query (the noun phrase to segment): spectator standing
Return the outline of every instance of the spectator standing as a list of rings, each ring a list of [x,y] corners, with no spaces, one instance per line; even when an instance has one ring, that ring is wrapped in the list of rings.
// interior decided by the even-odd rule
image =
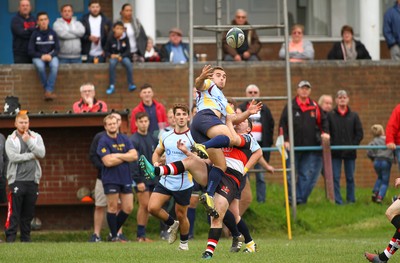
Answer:
[[[399,167],[399,171],[400,169],[400,149],[396,149],[396,145],[400,145],[400,104],[398,104],[394,109],[388,121],[386,128],[386,144],[388,149],[395,150]]]
[[[7,201],[6,188],[7,183],[6,178],[6,166],[8,162],[7,157],[5,150],[5,142],[6,142],[5,138],[3,134],[0,134],[0,204],[6,203]]]
[[[124,31],[124,25],[121,21],[117,21],[113,26],[113,33],[109,36],[106,44],[104,50],[107,58],[109,58],[109,88],[105,91],[109,96],[115,92],[116,67],[119,62],[125,67],[126,71],[128,86],[128,91],[133,91],[137,88],[133,81],[133,66],[130,57],[130,44],[126,34]]]
[[[80,38],[84,35],[85,29],[80,21],[77,21],[75,17],[73,17],[73,8],[71,4],[66,4],[61,7],[61,18],[59,18],[54,22],[53,27],[54,31],[57,33],[60,43],[60,48],[59,57],[60,63],[82,63],[81,56],[81,42]]]
[[[261,48],[261,43],[255,29],[251,29],[249,30],[243,30],[245,37],[245,39],[243,43],[240,47],[236,49],[231,47],[227,44],[225,36],[226,36],[226,31],[223,35],[223,45],[224,61],[258,61],[259,59],[258,54]],[[232,20],[232,24],[239,27],[245,25],[250,25],[247,19],[247,12],[242,9],[238,9],[235,14],[235,18]]]
[[[81,19],[81,22],[85,28],[85,33],[81,39],[82,47],[82,60],[88,63],[105,63],[105,57],[104,48],[107,41],[108,35],[112,28],[112,23],[105,15],[101,13],[101,8],[99,0],[91,0],[89,3],[89,13],[84,15]]]
[[[303,62],[309,60],[314,60],[314,50],[312,42],[308,40],[303,38],[304,34],[304,26],[299,24],[294,24],[291,30],[291,38],[289,41],[289,58],[290,62]],[[279,56],[281,59],[285,59],[285,44],[283,43],[281,48],[279,52]]]
[[[54,92],[54,88],[57,76],[59,64],[58,56],[59,50],[59,43],[58,38],[56,32],[52,30],[49,26],[49,18],[47,12],[39,12],[37,15],[37,21],[38,27],[32,34],[29,43],[28,52],[32,59],[33,63],[38,71],[41,83],[43,86],[45,92],[44,94],[44,98],[47,102],[56,98],[56,94]],[[46,65],[50,67],[50,72],[48,76],[46,74]]]
[[[107,134],[106,131],[101,131],[95,135],[90,147],[89,154],[89,158],[92,163],[98,171],[94,192],[95,200],[94,223],[94,233],[90,236],[89,242],[101,242],[101,230],[103,223],[107,205],[107,199],[104,193],[104,189],[102,181],[102,169],[105,167],[101,159],[97,154],[97,150],[100,138],[104,135]],[[110,114],[116,117],[118,129],[120,128],[121,122],[121,114],[114,112]],[[122,226],[118,231],[117,237],[121,240],[128,241],[122,232]]]
[[[373,162],[374,169],[377,175],[377,179],[373,188],[372,195],[372,201],[381,204],[383,199],[385,196],[389,185],[391,168],[392,164],[394,158],[393,151],[389,149],[370,149],[367,151],[367,155]],[[368,145],[377,146],[386,146],[385,142],[386,138],[382,125],[376,124],[371,127],[371,131],[374,138]]]
[[[159,53],[160,55],[160,53],[154,44],[154,40],[151,37],[147,36],[147,43],[146,50],[144,56],[145,62],[160,62],[161,60]]]
[[[139,205],[137,213],[137,242],[152,242],[152,240],[146,237],[146,228],[149,216],[148,205],[151,194],[158,180],[156,179],[146,179],[146,178],[143,172],[140,168],[138,162],[131,163],[131,169],[132,177],[136,185],[135,190],[137,194]],[[157,146],[157,139],[149,132],[150,122],[150,118],[146,112],[138,112],[135,116],[136,128],[137,126],[137,132],[130,136],[130,140],[138,152],[139,156],[144,155],[148,160],[152,158],[153,153]]]
[[[400,0],[396,0],[394,6],[390,8],[385,12],[383,22],[383,34],[385,38],[387,45],[390,50],[391,58],[394,60],[400,60],[400,46],[399,48],[400,40]]]
[[[145,112],[148,114],[150,121],[150,126],[148,132],[153,135],[156,139],[160,131],[166,127],[167,121],[167,117],[165,107],[161,103],[154,99],[153,100],[154,94],[153,89],[151,84],[146,83],[141,86],[139,95],[141,100],[141,102],[132,110],[131,115],[131,123],[130,121],[131,128],[131,132],[133,135],[137,130],[136,121],[136,117],[135,117],[138,112]]]
[[[274,120],[270,110],[267,105],[263,103],[262,106],[261,111],[248,117],[252,120],[252,129],[251,133],[253,137],[257,140],[261,147],[271,147],[273,143]],[[256,174],[256,194],[257,202],[262,203],[266,202],[266,185],[264,175],[264,173],[258,172]],[[251,98],[256,98],[261,96],[259,88],[255,84],[251,84],[246,87],[246,97]],[[250,105],[250,101],[242,103],[239,107],[244,113]],[[264,159],[269,163],[270,156],[270,152],[263,152]],[[256,169],[260,169],[261,165],[257,163],[254,168]]]
[[[368,51],[365,46],[361,42],[354,39],[354,35],[352,27],[348,25],[344,25],[341,30],[342,41],[334,43],[334,44],[328,55],[328,59],[335,60],[343,60],[345,61],[350,60],[371,59],[370,55]]]
[[[320,146],[322,140],[329,140],[328,122],[325,114],[320,108],[317,103],[310,98],[311,90],[311,84],[307,81],[303,80],[298,84],[297,95],[292,101],[292,106],[294,138],[294,142],[289,142],[288,123],[288,110],[286,105],[282,113],[279,127],[283,128],[285,144],[285,148],[296,146]],[[295,169],[297,173],[296,191],[297,197],[297,204],[306,204],[308,198],[311,193],[321,171],[322,165],[322,155],[321,151],[297,151],[295,154]],[[290,173],[288,173],[288,184],[290,190],[291,180]],[[291,199],[291,191],[289,191],[289,196]],[[288,159],[288,168],[290,163]]]
[[[104,126],[106,133],[100,139],[98,144],[97,153],[101,159],[104,166],[102,169],[102,181],[107,201],[107,220],[111,234],[111,241],[116,242],[126,242],[119,238],[117,233],[127,219],[133,208],[132,180],[130,174],[130,162],[137,160],[137,153],[127,136],[118,132],[118,125],[117,118],[111,114],[104,117]],[[118,200],[121,200],[121,209],[118,213]]]
[[[161,52],[161,61],[163,62],[180,63],[185,63],[189,61],[190,52],[189,45],[188,43],[183,43],[182,39],[183,33],[182,35],[182,30],[178,28],[171,28],[169,32],[169,40],[166,44],[162,45]]]
[[[39,192],[38,188],[42,173],[41,167],[39,161],[45,157],[45,147],[41,135],[29,129],[29,118],[27,114],[19,113],[15,119],[15,124],[16,130],[6,139],[6,152],[8,159],[7,176],[10,192],[7,220],[5,226],[6,242],[15,242],[18,228],[20,228],[20,238],[21,242],[31,242],[30,231],[31,233],[31,222],[34,216],[35,205],[38,197]]]
[[[320,107],[326,114],[332,110],[333,106],[333,99],[331,95],[330,95],[325,94],[321,95],[318,101],[318,104]]]
[[[75,113],[96,112],[108,112],[107,105],[104,101],[98,100],[95,97],[95,86],[91,83],[86,83],[80,86],[81,99],[73,104],[73,112]]]
[[[357,113],[352,111],[348,105],[350,100],[346,91],[344,90],[339,90],[336,95],[336,106],[328,115],[329,126],[331,138],[331,145],[359,145],[363,137],[363,128],[359,117]],[[341,167],[343,161],[346,180],[346,199],[348,203],[355,203],[355,189],[354,174],[355,168],[356,150],[334,150],[332,153],[332,169],[334,180],[334,184],[335,200],[336,204],[343,204],[340,188]]]
[[[24,63],[32,63],[32,60],[28,53],[28,48],[29,42],[31,35],[36,28],[36,21],[35,17],[31,13],[31,5],[29,0],[21,0],[19,3],[18,13],[12,18],[11,23],[11,28],[13,39],[13,55],[15,64]]]
[[[125,3],[122,7],[120,13],[121,17],[121,21],[123,22],[128,39],[129,39],[130,47],[131,60],[134,62],[144,62],[144,57],[146,49],[147,43],[147,36],[143,27],[141,23],[137,17],[133,17],[133,8],[130,3]]]

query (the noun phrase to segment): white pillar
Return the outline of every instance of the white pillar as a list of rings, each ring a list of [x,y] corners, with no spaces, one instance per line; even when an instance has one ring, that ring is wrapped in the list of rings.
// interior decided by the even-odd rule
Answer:
[[[373,60],[380,60],[380,34],[381,28],[379,20],[380,12],[380,0],[360,0],[360,38],[361,42],[365,45],[371,56]]]
[[[141,22],[147,35],[151,37],[155,40],[156,34],[156,24],[155,11],[156,13],[155,6],[155,0],[135,0],[135,15]]]

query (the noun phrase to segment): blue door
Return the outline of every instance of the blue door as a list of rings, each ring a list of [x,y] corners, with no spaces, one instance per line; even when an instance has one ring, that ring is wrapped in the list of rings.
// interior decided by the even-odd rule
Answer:
[[[1,34],[0,45],[0,64],[13,64],[12,43],[12,36],[10,26],[11,21],[12,17],[16,15],[15,6],[18,6],[19,1],[11,0],[0,0],[0,30]],[[87,12],[87,7],[90,0],[60,0],[56,1],[40,0],[31,1],[32,9],[32,14],[36,16],[36,12],[44,11],[49,14],[50,24],[51,28],[57,18],[60,17],[60,7],[64,4],[68,3],[73,5],[74,9],[74,15],[79,19],[83,14]],[[10,2],[14,2],[12,7],[9,4]]]

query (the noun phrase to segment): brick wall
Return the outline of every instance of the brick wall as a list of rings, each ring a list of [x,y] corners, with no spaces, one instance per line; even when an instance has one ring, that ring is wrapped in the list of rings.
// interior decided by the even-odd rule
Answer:
[[[311,97],[316,101],[322,93],[335,94],[338,89],[346,89],[350,97],[350,105],[354,111],[358,112],[364,127],[365,137],[361,144],[366,144],[372,139],[369,130],[371,125],[378,123],[385,125],[394,106],[399,103],[399,85],[395,80],[398,76],[400,65],[394,61],[385,60],[381,61],[359,61],[346,63],[335,61],[316,61],[305,64],[296,64],[291,67],[293,95],[296,89],[295,85],[302,79],[308,79],[313,86]],[[110,108],[121,110],[134,107],[139,101],[138,92],[128,93],[125,74],[122,67],[118,69],[117,76],[116,93],[110,96],[104,95],[108,84],[108,68],[106,63],[96,65],[60,65],[56,88],[58,99],[53,102],[43,102],[43,91],[33,65],[0,65],[0,98],[12,94],[19,97],[23,108],[28,109],[32,114],[41,111],[48,113],[55,111],[65,112],[71,109],[72,103],[79,98],[79,87],[82,82],[92,81],[96,86],[97,97],[107,102]],[[44,173],[41,185],[41,195],[53,201],[53,204],[62,203],[77,205],[76,190],[82,186],[94,187],[95,171],[87,160],[90,138],[102,127],[94,127],[85,129],[69,128],[35,129],[43,135],[47,148],[47,157],[42,162]],[[251,83],[257,84],[261,90],[262,96],[282,96],[286,94],[285,70],[284,61],[235,64],[223,64],[228,75],[227,87],[224,91],[226,96],[243,97],[245,87]],[[188,65],[153,64],[135,64],[134,73],[135,80],[138,85],[148,82],[153,84],[156,98],[169,108],[175,102],[188,102]],[[372,187],[375,177],[371,163],[366,157],[366,150],[359,150],[356,169],[356,187]],[[280,114],[286,102],[282,101],[269,101],[268,103],[278,127]],[[267,182],[282,182],[281,175],[268,175]],[[271,163],[277,167],[281,166],[277,153],[273,153]],[[195,64],[195,75],[199,74],[203,64]],[[392,177],[399,175],[395,166]],[[11,131],[2,129],[3,133],[7,134]],[[277,133],[275,128],[275,139]]]

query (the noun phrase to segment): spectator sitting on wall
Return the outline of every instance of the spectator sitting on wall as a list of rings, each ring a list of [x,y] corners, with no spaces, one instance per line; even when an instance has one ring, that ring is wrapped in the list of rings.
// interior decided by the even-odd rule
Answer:
[[[172,28],[169,32],[169,42],[168,42],[162,46],[161,51],[161,61],[164,62],[181,63],[185,63],[189,61],[189,52],[190,52],[188,43],[183,43],[182,40],[182,34],[183,36],[181,29],[177,28]]]
[[[36,21],[35,17],[31,15],[31,5],[29,0],[20,0],[18,12],[12,19],[11,22],[11,28],[13,39],[13,51],[14,63],[32,63],[32,59],[28,54],[28,50],[29,40],[32,33],[36,28]]]
[[[145,61],[148,62],[160,62],[161,60],[158,49],[156,47],[152,38],[148,36],[147,39],[147,43],[146,50],[144,56]]]
[[[138,18],[136,18],[132,15],[133,13],[133,8],[130,3],[125,3],[122,7],[120,12],[121,18],[120,18],[124,25],[126,32],[128,38],[130,43],[130,48],[131,58],[133,62],[144,62],[144,57],[147,44],[147,36],[143,27]]]
[[[95,86],[91,83],[86,83],[82,85],[81,85],[80,89],[81,95],[81,99],[73,104],[73,112],[76,113],[97,112],[108,112],[107,105],[104,101],[98,100],[95,97]]]
[[[328,55],[328,59],[335,60],[348,60],[367,59],[371,59],[370,55],[366,48],[361,42],[354,39],[353,34],[353,28],[348,25],[344,25],[341,30],[342,41],[334,43],[334,44]]]
[[[81,39],[82,47],[82,59],[88,63],[105,63],[105,55],[103,50],[107,40],[108,35],[112,27],[112,23],[105,15],[101,13],[101,8],[99,0],[91,0],[89,3],[89,13],[84,15],[81,19],[82,24],[85,28],[85,33]]]
[[[59,57],[60,63],[81,63],[81,42],[80,38],[84,35],[85,29],[80,21],[77,21],[75,17],[73,17],[73,8],[71,4],[66,4],[61,7],[61,18],[59,18],[54,22],[53,27],[59,38],[60,42],[60,50]]]
[[[259,59],[258,54],[261,48],[261,43],[255,29],[251,29],[249,30],[243,30],[245,37],[244,43],[240,47],[236,49],[231,47],[227,44],[225,36],[226,32],[223,35],[223,45],[224,61],[258,61]],[[232,22],[232,25],[236,25],[240,27],[242,25],[250,25],[247,20],[247,12],[241,9],[238,9],[235,14],[235,18]]]
[[[314,59],[314,49],[311,41],[307,40],[303,38],[304,32],[304,26],[299,24],[294,24],[291,30],[291,38],[289,42],[289,58],[290,62],[301,62]],[[279,56],[281,59],[285,59],[285,43],[283,43],[279,52]]]
[[[49,26],[49,18],[47,12],[39,12],[37,15],[37,20],[38,28],[32,33],[29,44],[28,52],[32,59],[33,63],[38,71],[41,83],[43,86],[45,92],[44,95],[44,99],[47,101],[52,100],[56,98],[56,94],[54,94],[54,87],[57,76],[59,63],[58,57],[59,49],[59,45],[58,38],[56,32],[52,30]],[[48,76],[46,74],[46,65],[48,65],[50,69],[50,72]]]
[[[105,48],[106,57],[109,58],[109,81],[110,85],[106,92],[109,96],[115,92],[116,67],[119,62],[125,67],[128,85],[128,90],[133,92],[136,88],[136,85],[134,85],[133,78],[133,67],[132,63],[130,59],[130,44],[126,34],[124,31],[124,25],[121,21],[117,21],[113,26],[113,33],[111,33],[107,41]]]

